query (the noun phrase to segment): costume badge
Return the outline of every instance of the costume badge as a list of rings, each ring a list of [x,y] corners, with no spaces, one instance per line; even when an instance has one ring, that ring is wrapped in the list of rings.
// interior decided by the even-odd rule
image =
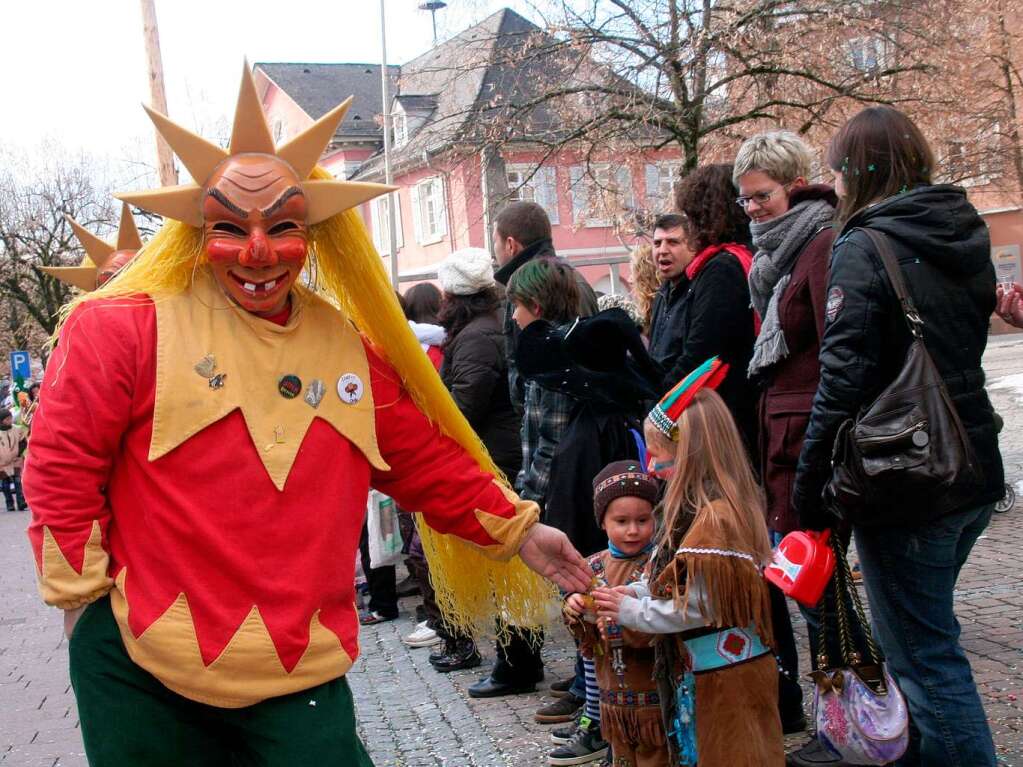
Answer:
[[[314,379],[309,385],[304,398],[305,402],[314,408],[318,407],[324,396],[325,392],[325,386],[322,380],[318,379]]]
[[[363,381],[355,373],[346,373],[339,378],[337,385],[337,391],[341,400],[347,404],[356,404],[361,400],[364,389]]]
[[[837,318],[844,306],[844,292],[841,287],[835,286],[830,289],[826,300],[825,313],[827,322],[832,322]]]
[[[295,375],[289,374],[280,378],[278,382],[278,389],[280,394],[287,399],[293,399],[301,393],[302,389],[302,383],[300,378]]]
[[[211,389],[217,390],[223,388],[227,373],[221,373],[216,375],[215,375],[208,378],[208,384]]]
[[[210,354],[207,354],[194,365],[195,372],[204,378],[208,379],[212,378],[216,369],[216,361],[214,355]]]

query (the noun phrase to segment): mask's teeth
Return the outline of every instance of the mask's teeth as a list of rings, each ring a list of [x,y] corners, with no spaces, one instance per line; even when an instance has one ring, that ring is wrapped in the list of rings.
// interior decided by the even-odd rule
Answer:
[[[255,292],[256,290],[256,285],[252,283],[248,282],[244,282],[243,286],[247,291],[251,292]]]
[[[277,282],[276,280],[272,280],[264,284],[263,288],[264,288],[265,292],[269,292],[273,290],[276,286]]]

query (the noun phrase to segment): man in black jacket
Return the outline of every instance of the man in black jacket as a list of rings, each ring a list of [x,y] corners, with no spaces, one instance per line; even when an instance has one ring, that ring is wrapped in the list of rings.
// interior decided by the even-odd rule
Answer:
[[[535,258],[557,258],[552,241],[551,223],[547,214],[541,206],[532,202],[513,202],[502,209],[497,215],[493,227],[494,254],[500,268],[494,274],[496,281],[506,286],[511,277],[522,265]],[[510,391],[513,405],[521,414],[524,398],[524,388],[515,364],[515,355],[519,330],[512,318],[513,308],[509,301],[504,313],[504,327]],[[590,316],[598,311],[596,296],[592,288],[581,274],[573,269],[580,294],[579,316]]]

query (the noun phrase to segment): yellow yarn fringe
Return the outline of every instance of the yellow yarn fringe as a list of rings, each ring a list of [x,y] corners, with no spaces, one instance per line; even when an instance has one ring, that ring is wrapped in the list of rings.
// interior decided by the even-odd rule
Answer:
[[[349,210],[311,227],[309,272],[318,292],[345,312],[401,376],[406,388],[424,414],[446,434],[466,449],[482,469],[508,484],[480,440],[457,407],[427,356],[423,353],[402,312],[383,265],[356,210]],[[549,620],[557,592],[555,587],[527,568],[517,556],[505,563],[489,559],[479,549],[455,537],[437,533],[415,515],[439,606],[451,627],[476,636],[495,631],[495,618],[501,617],[499,632],[504,633],[506,624],[522,627],[539,627]],[[78,305],[100,298],[131,299],[143,293],[155,300],[187,290],[197,270],[207,269],[201,230],[169,219],[130,264],[102,288],[80,295],[61,308],[61,325]],[[310,177],[316,179],[334,178],[318,166]]]

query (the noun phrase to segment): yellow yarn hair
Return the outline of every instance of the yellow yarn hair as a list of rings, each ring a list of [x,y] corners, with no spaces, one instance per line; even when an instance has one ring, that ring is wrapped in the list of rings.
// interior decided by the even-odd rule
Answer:
[[[482,469],[508,484],[480,440],[457,407],[407,323],[380,259],[357,212],[351,209],[311,227],[309,272],[313,274],[318,292],[338,305],[387,359],[401,377],[406,388],[423,413],[446,434],[466,449]],[[494,630],[494,619],[498,616],[516,626],[540,626],[548,618],[548,608],[556,597],[556,588],[528,569],[517,556],[507,563],[490,560],[478,549],[454,537],[438,533],[417,519],[423,547],[428,559],[437,602],[452,627],[476,635]],[[187,290],[197,270],[208,270],[200,230],[169,219],[129,265],[103,287],[75,298],[61,310],[62,324],[77,305],[100,298],[127,298],[144,293],[155,300]],[[317,167],[310,178],[332,179],[328,172]]]

